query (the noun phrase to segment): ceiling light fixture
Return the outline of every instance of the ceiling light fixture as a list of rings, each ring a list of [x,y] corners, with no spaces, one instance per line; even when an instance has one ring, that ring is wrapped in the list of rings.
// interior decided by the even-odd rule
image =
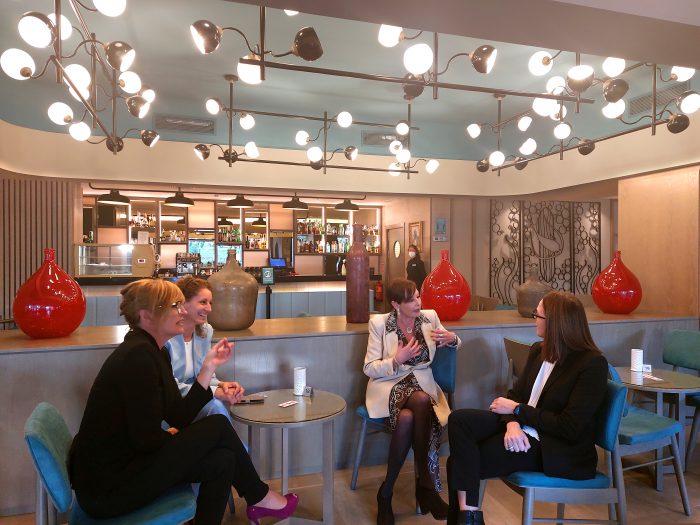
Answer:
[[[246,113],[242,113],[240,116],[239,123],[240,127],[244,130],[248,130],[252,129],[255,125],[255,118],[250,114]]]
[[[595,147],[595,142],[588,139],[581,139],[576,147],[581,155],[587,155],[594,151]]]
[[[693,77],[695,73],[695,69],[686,67],[677,66],[673,66],[671,70],[671,79],[680,82],[684,82],[688,80]]]
[[[296,193],[295,193],[293,197],[288,201],[281,206],[285,209],[298,210],[308,210],[309,208],[308,204],[300,200]]]
[[[482,45],[477,48],[471,53],[469,55],[472,65],[477,72],[484,74],[490,73],[495,63],[497,55],[497,49],[490,45]]]
[[[131,202],[129,198],[120,194],[118,190],[110,190],[109,194],[102,194],[97,197],[97,201],[99,204],[116,205],[127,205]]]
[[[528,160],[524,158],[520,157],[516,157],[514,160],[514,164],[516,169],[519,170],[523,170],[528,164]]]
[[[378,42],[383,46],[388,48],[395,47],[400,41],[403,37],[403,28],[401,27],[384,24],[383,23],[380,27],[378,35]]]
[[[177,207],[189,207],[194,206],[194,201],[184,195],[182,191],[178,188],[174,196],[167,197],[164,201],[165,205]]]
[[[226,206],[232,208],[246,209],[255,207],[252,200],[246,198],[241,194],[237,194],[235,198],[227,201]]]
[[[477,170],[482,173],[488,171],[489,167],[489,161],[485,159],[484,159],[477,161],[476,166]]]
[[[341,211],[359,211],[360,207],[356,204],[352,203],[350,199],[344,199],[342,202],[335,205],[334,209]]]
[[[528,68],[531,74],[538,76],[546,75],[551,70],[553,63],[553,57],[548,51],[538,51],[532,55],[528,62]]]
[[[629,84],[624,80],[620,78],[610,78],[603,83],[603,94],[606,101],[612,103],[617,102],[622,99],[629,89]]]
[[[611,102],[604,106],[601,111],[606,118],[611,119],[615,119],[621,116],[624,112],[626,108],[625,100],[619,100],[616,102]]]
[[[260,216],[252,222],[251,223],[252,226],[257,227],[265,228],[267,225],[265,220],[262,215],[258,215]]]
[[[357,147],[353,146],[347,146],[344,151],[344,156],[345,156],[347,160],[354,161],[358,157],[359,151]]]
[[[424,43],[419,43],[411,46],[404,52],[403,61],[405,68],[412,74],[416,76],[421,75],[429,70],[433,62],[433,51],[431,47]]]
[[[608,57],[602,62],[602,67],[605,74],[609,77],[616,77],[623,73],[625,69],[626,65],[625,59],[612,57]]]
[[[481,133],[481,125],[476,123],[472,123],[467,126],[466,130],[469,136],[473,139],[475,139],[479,137]]]
[[[408,134],[410,130],[410,126],[407,121],[403,120],[402,120],[400,121],[399,121],[395,128],[397,133],[402,136],[404,136]]]
[[[594,71],[592,67],[588,65],[580,64],[569,69],[567,76],[567,84],[569,88],[578,93],[581,93],[585,91],[593,84],[594,76]]]
[[[700,109],[700,94],[694,91],[686,91],[677,98],[676,103],[678,109],[685,114],[690,114],[694,113]]]
[[[667,127],[668,131],[674,134],[680,133],[687,129],[690,123],[688,116],[679,112],[678,114],[672,114],[667,123]]]

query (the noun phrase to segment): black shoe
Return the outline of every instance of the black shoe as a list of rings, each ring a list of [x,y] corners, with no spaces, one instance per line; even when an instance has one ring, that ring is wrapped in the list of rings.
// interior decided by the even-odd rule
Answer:
[[[449,508],[448,504],[444,502],[434,488],[427,488],[416,483],[415,495],[422,515],[424,515],[430,512],[435,520],[445,520],[448,518]]]
[[[485,525],[482,511],[459,511],[459,512],[456,524],[459,525]]]
[[[392,496],[384,497],[382,493],[384,487],[384,483],[382,483],[377,494],[378,511],[377,516],[377,525],[394,525],[395,520],[391,503]]]

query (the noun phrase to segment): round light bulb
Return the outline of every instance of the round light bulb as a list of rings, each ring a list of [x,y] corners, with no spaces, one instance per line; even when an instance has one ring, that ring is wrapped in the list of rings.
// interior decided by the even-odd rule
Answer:
[[[433,62],[433,52],[429,45],[423,43],[419,43],[408,48],[404,53],[404,65],[408,71],[414,75],[421,75],[429,70]]]
[[[505,161],[505,155],[500,151],[496,150],[490,154],[488,159],[490,165],[494,167],[498,167],[502,165]]]
[[[680,111],[686,114],[692,114],[700,109],[700,94],[694,92],[690,92],[685,94],[682,98],[678,107]]]
[[[609,77],[616,77],[620,75],[624,70],[626,66],[626,62],[625,59],[618,58],[612,57],[608,57],[603,61],[602,66],[604,73]]]
[[[683,67],[679,66],[673,66],[671,70],[671,74],[676,76],[676,81],[683,82],[692,78],[695,72],[694,68]]]
[[[525,115],[518,120],[517,126],[520,131],[524,132],[528,129],[532,122],[532,118],[529,116]]]
[[[70,125],[69,130],[70,135],[77,141],[84,141],[91,137],[91,132],[90,128],[86,123],[82,122],[78,122]]]
[[[551,69],[553,64],[552,55],[545,51],[538,51],[532,55],[528,62],[528,68],[531,73],[536,76],[542,76],[548,73]]]
[[[237,73],[240,79],[247,84],[256,85],[262,83],[260,68],[258,65],[244,64],[239,62],[237,65]],[[254,54],[250,54],[243,57],[247,59],[259,59],[259,56]]]
[[[219,100],[215,98],[210,98],[206,100],[205,105],[207,112],[213,115],[217,115],[220,111],[221,108]]]
[[[432,174],[439,168],[439,161],[435,159],[430,159],[426,164],[426,169],[427,173]]]
[[[336,120],[339,126],[343,128],[349,127],[352,123],[353,119],[350,113],[346,111],[341,111],[337,116]]]
[[[248,130],[252,129],[255,125],[255,120],[252,114],[242,114],[239,120],[239,123],[242,129],[247,130]]]
[[[284,11],[286,15],[291,17],[299,14],[299,11],[289,10],[285,9]]]
[[[479,124],[473,123],[469,125],[468,125],[466,129],[467,132],[472,139],[476,139],[480,135],[481,131],[481,127]]]
[[[583,80],[589,77],[591,77],[594,73],[592,66],[582,64],[571,67],[566,75],[573,80]]]
[[[300,130],[296,133],[295,137],[295,141],[298,145],[303,146],[304,146],[308,143],[309,139],[309,133],[304,130]]]
[[[34,74],[36,67],[34,62],[31,56],[23,50],[15,48],[10,48],[3,52],[0,58],[0,66],[5,73],[12,78],[18,80],[26,80]]]
[[[565,91],[566,81],[563,77],[559,76],[554,76],[547,81],[546,88],[547,93],[553,94],[557,95],[563,93]]]
[[[61,15],[61,23],[60,27],[61,35],[61,40],[67,40],[72,34],[73,29],[72,25],[68,19],[63,15]],[[52,13],[47,16],[55,26],[56,24],[56,18],[55,13]]]
[[[556,121],[561,120],[566,117],[568,109],[564,105],[560,105],[557,103],[555,107],[556,108],[554,112],[549,115],[549,118]]]
[[[380,27],[378,35],[378,40],[381,45],[388,48],[395,47],[399,43],[403,29],[402,27],[395,26],[383,24]]]
[[[64,125],[68,124],[72,121],[73,117],[73,112],[71,108],[67,104],[60,102],[54,102],[49,106],[48,111],[48,115],[51,121],[58,125]]]
[[[93,0],[93,3],[96,9],[105,16],[114,17],[121,15],[124,11],[126,7],[126,0]]]
[[[532,105],[532,109],[539,115],[545,117],[550,115],[558,109],[558,102],[554,99],[538,98],[534,98]]]
[[[323,152],[320,147],[316,146],[313,146],[307,150],[307,157],[309,161],[314,162],[320,162],[323,157]]]
[[[528,138],[519,148],[519,152],[524,155],[530,155],[535,152],[537,145],[536,141],[532,138]]]
[[[254,159],[259,157],[260,153],[258,148],[254,141],[250,141],[245,144],[244,149],[245,152],[248,157]]]
[[[400,175],[400,169],[401,169],[400,165],[396,162],[392,162],[388,167],[389,174],[396,177]]]
[[[408,134],[410,130],[408,123],[404,121],[400,121],[395,128],[397,133],[402,136],[404,136]]]
[[[140,95],[146,99],[148,103],[153,103],[156,97],[156,94],[154,89],[146,86],[142,86],[142,89]]]
[[[620,117],[624,112],[626,107],[625,100],[621,99],[614,103],[609,103],[602,108],[602,112],[605,117],[610,119],[614,119]]]
[[[393,140],[389,145],[389,149],[390,153],[395,154],[396,154],[403,149],[403,145],[401,141],[397,140]]]
[[[65,74],[81,92],[89,87],[91,83],[91,79],[90,74],[86,68],[79,64],[70,64],[65,67]],[[65,78],[64,79],[65,84],[70,86]]]
[[[52,28],[46,21],[43,14],[40,18],[29,13],[21,17],[18,26],[18,30],[21,37],[27,44],[37,48],[44,48],[50,45],[53,41],[54,37],[52,32]],[[36,12],[31,12],[37,14]]]
[[[571,126],[565,122],[561,122],[554,128],[553,132],[555,137],[560,140],[563,140],[569,137],[571,133]]]
[[[402,148],[398,153],[397,151],[396,157],[397,161],[401,163],[405,163],[409,162],[411,158],[411,154],[409,149],[405,148]]]
[[[119,77],[120,85],[122,85],[122,90],[130,94],[134,94],[140,91],[142,86],[142,83],[139,75],[131,71],[127,71],[120,74]]]

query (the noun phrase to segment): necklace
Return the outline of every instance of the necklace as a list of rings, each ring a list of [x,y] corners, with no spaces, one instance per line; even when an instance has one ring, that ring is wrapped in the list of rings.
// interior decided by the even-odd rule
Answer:
[[[414,327],[414,323],[410,321],[409,322],[404,330],[404,328],[402,328],[402,331],[408,334],[411,334],[413,331]],[[397,319],[397,325],[398,323],[400,327],[401,324],[405,324],[403,322],[399,323],[398,322],[398,317]]]

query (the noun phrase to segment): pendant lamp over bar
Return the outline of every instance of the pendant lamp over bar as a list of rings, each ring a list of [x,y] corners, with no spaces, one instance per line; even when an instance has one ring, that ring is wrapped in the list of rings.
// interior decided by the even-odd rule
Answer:
[[[284,209],[301,210],[308,210],[309,208],[308,204],[302,201],[298,198],[296,194],[291,198],[292,199],[282,204]]]
[[[252,222],[251,225],[257,227],[266,227],[266,222],[262,215],[260,215],[257,219]]]
[[[165,199],[164,204],[167,205],[177,207],[189,207],[194,206],[194,201],[187,197],[185,197],[182,191],[178,190],[174,196],[169,197]]]
[[[237,208],[244,209],[253,208],[254,204],[252,200],[246,198],[241,194],[237,194],[235,198],[227,201],[226,206],[232,208]]]
[[[101,204],[114,205],[127,205],[131,202],[129,198],[120,194],[118,190],[110,190],[109,194],[102,194],[97,198],[97,202]]]
[[[342,202],[335,205],[335,209],[341,211],[357,211],[359,210],[359,206],[353,203],[352,203],[350,199],[344,199]]]

